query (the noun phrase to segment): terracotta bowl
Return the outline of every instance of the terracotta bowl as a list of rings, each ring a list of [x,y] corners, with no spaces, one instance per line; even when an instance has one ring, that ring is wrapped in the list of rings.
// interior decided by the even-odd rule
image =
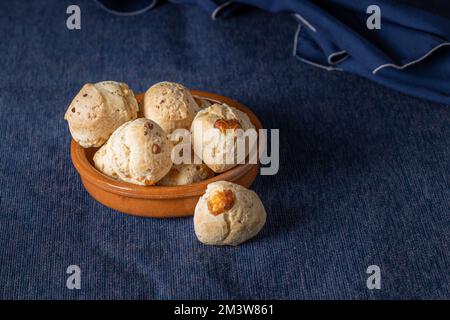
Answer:
[[[204,194],[208,184],[215,181],[224,180],[237,183],[249,187],[257,176],[260,164],[242,164],[212,178],[193,184],[181,186],[141,186],[114,180],[98,171],[93,164],[93,156],[98,148],[82,148],[72,139],[71,146],[71,156],[73,164],[80,175],[84,187],[93,198],[106,206],[121,212],[137,216],[166,218],[173,217],[189,216],[193,215],[195,207],[200,196]],[[234,107],[246,113],[256,128],[261,130],[262,126],[258,119],[248,108],[237,102],[226,97],[202,91],[192,91],[194,97],[208,100],[212,102],[222,102]],[[136,97],[140,105],[143,98],[143,93]]]

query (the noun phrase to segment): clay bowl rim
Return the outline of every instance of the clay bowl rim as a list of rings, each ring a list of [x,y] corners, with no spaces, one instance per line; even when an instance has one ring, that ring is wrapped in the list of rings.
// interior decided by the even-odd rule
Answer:
[[[142,186],[115,180],[105,175],[96,169],[88,159],[86,149],[82,147],[72,139],[71,144],[71,156],[73,164],[83,180],[85,179],[90,183],[108,192],[128,197],[150,199],[164,199],[185,198],[202,195],[208,184],[219,180],[234,181],[245,175],[255,166],[259,166],[259,164],[248,164],[250,163],[241,164],[212,178],[188,185],[174,186]],[[262,129],[262,125],[260,121],[254,113],[250,109],[238,102],[225,96],[198,90],[191,90],[192,95],[196,98],[200,98],[215,102],[225,103],[246,113],[257,130]],[[145,93],[136,95],[137,100],[141,102]]]

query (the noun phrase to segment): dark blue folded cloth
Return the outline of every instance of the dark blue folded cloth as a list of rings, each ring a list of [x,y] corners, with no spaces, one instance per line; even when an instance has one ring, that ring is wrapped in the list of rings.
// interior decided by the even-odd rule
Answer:
[[[351,1],[347,0],[328,0],[326,1],[273,1],[270,7],[270,11],[282,11],[287,9],[295,13],[299,26],[295,40],[294,55],[303,61],[330,70],[343,70],[360,75],[402,92],[441,103],[450,104],[450,20],[386,0],[376,2],[381,11],[381,29],[370,29],[365,25],[368,17],[367,8],[374,2],[370,0]],[[258,1],[244,1],[258,3]]]
[[[375,2],[371,0],[277,0],[241,0],[237,1],[215,0],[177,0],[170,2],[196,4],[209,11],[213,19],[228,13],[238,5],[248,5],[272,12],[291,12],[298,21],[299,25],[295,35],[293,52],[294,56],[306,63],[329,70],[347,71],[367,78],[386,86],[408,94],[440,103],[450,104],[450,20],[436,15],[388,0],[377,0],[375,4],[381,9],[381,29],[368,29],[366,22],[370,15],[366,10]],[[115,0],[98,0],[101,2],[120,10],[120,3],[128,3]],[[146,0],[134,0],[129,3],[128,11],[137,2],[141,1],[141,5],[153,6],[156,1]]]
[[[116,14],[123,15],[134,15],[142,13],[153,8],[158,2],[158,0],[125,0],[127,1],[121,0],[97,0],[98,3],[105,9]]]

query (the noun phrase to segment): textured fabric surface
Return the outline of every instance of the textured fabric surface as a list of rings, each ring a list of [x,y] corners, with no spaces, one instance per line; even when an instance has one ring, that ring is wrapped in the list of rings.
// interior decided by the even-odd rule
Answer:
[[[429,2],[430,10],[417,10],[413,5],[404,5],[395,0],[378,0],[374,6],[373,0],[287,0],[283,1],[263,0],[176,0],[176,3],[184,3],[195,4],[207,11],[214,20],[220,17],[232,16],[247,6],[254,7],[273,13],[292,13],[298,21],[298,27],[295,33],[295,46],[292,54],[302,62],[331,71],[346,71],[365,77],[388,87],[410,95],[443,104],[450,104],[450,20],[440,15],[432,14],[428,11],[435,11],[436,2]],[[105,8],[121,14],[130,11],[141,12],[135,9],[136,4],[153,8],[158,1],[142,0],[125,1],[119,0],[96,0]],[[379,19],[371,19],[377,15]]]
[[[251,298],[298,299],[353,298],[450,298],[450,234],[450,109],[392,91],[361,78],[343,73],[332,73],[306,65],[292,58],[292,36],[298,24],[290,15],[275,15],[253,10],[244,15],[213,21],[197,7],[165,4],[140,16],[122,17],[111,15],[89,0],[78,0],[82,13],[82,30],[71,31],[66,28],[66,9],[73,1],[0,1],[0,182],[0,298],[54,298],[75,299],[98,298],[194,299]],[[255,239],[239,247],[216,247],[201,245],[194,236],[192,218],[166,220],[137,218],[118,213],[99,204],[86,193],[70,160],[69,147],[70,135],[63,117],[66,108],[83,83],[108,79],[125,81],[138,93],[157,81],[169,80],[232,97],[252,108],[267,128],[280,128],[280,171],[276,176],[259,176],[252,187],[261,197],[268,212],[267,225]],[[66,285],[66,267],[77,264],[81,269],[81,290],[67,290]],[[368,290],[366,268],[374,264],[380,266],[382,274],[381,290]]]

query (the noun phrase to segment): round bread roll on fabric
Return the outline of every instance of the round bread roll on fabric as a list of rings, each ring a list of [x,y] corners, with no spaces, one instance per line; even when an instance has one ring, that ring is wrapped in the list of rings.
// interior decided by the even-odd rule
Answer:
[[[238,245],[248,240],[253,237],[261,230],[265,223],[266,219],[266,211],[259,197],[255,192],[240,185],[224,181],[218,181],[208,185],[206,192],[199,200],[196,206],[194,216],[194,227],[197,238],[204,244],[221,245]]]
[[[94,163],[97,169],[111,177],[126,182],[142,185],[154,185],[168,173],[172,167],[171,152],[173,146],[166,134],[155,122],[144,118],[140,118],[135,120],[127,122],[117,129],[112,135],[105,146],[98,150],[94,157]]]
[[[236,139],[238,137],[236,129],[241,129],[244,131],[255,128],[247,115],[243,112],[237,109],[224,104],[214,104],[209,107],[198,112],[191,125],[192,143],[195,152],[203,161],[203,162],[215,172],[220,173],[235,167],[238,163],[238,151]],[[245,160],[250,148],[246,142],[245,153],[242,155]]]
[[[144,96],[143,111],[145,118],[150,119],[160,125],[167,134],[171,133],[176,129],[189,129],[194,118],[199,109],[189,90],[180,84],[169,82],[161,82],[154,85],[147,90]]]
[[[68,122],[70,131],[74,140],[78,142],[83,147],[98,147],[104,144],[115,130],[124,123],[130,120],[136,119],[139,107],[133,92],[125,83],[110,81],[105,81],[94,84],[88,83],[84,85],[80,91],[75,97],[69,106],[64,117]]]
[[[158,182],[158,185],[165,186],[170,186],[185,185],[194,183],[202,181],[213,177],[214,173],[206,165],[202,163],[203,164],[185,164],[173,165],[171,169],[167,175],[163,179]]]

